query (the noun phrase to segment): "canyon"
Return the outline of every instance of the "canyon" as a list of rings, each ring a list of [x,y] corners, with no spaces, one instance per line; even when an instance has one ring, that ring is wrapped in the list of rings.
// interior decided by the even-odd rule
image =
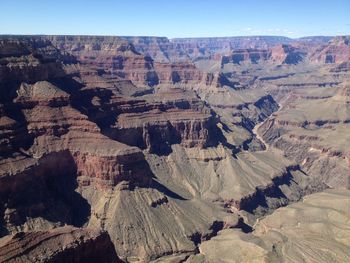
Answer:
[[[0,40],[0,262],[311,262],[346,262],[350,260],[349,206],[350,186],[350,36],[290,38],[266,36],[254,37],[200,38],[169,39],[164,37],[43,35],[31,36],[1,35]]]

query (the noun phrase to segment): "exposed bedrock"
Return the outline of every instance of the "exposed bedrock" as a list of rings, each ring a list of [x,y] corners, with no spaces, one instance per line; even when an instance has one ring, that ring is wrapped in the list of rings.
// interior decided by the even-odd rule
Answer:
[[[217,144],[217,139],[219,131],[216,125],[217,121],[214,115],[194,93],[190,91],[184,91],[180,89],[165,89],[154,94],[131,98],[112,95],[108,99],[103,105],[93,103],[94,98],[99,97],[101,101],[103,94],[98,91],[94,92],[85,92],[84,107],[87,115],[99,125],[103,134],[114,140],[124,143],[131,146],[137,146],[143,149],[147,149],[151,152],[164,153],[169,152],[171,144],[181,144],[187,147],[205,147]]]
[[[297,64],[303,61],[307,54],[306,51],[300,48],[290,45],[277,45],[271,49],[271,60],[280,64]]]
[[[122,262],[118,257],[116,253],[113,245],[107,233],[92,229],[77,228],[67,226],[45,231],[38,231],[20,232],[14,235],[0,239],[0,261],[5,263],[20,262],[70,263],[89,262],[117,263]]]
[[[3,173],[0,178],[1,182],[0,196],[1,200],[1,235],[27,230],[38,230],[66,224],[80,226],[87,222],[90,212],[90,206],[85,199],[75,192],[77,186],[76,175],[76,166],[71,154],[66,150],[61,152],[51,153],[22,167],[22,170],[15,173]],[[21,161],[18,161],[18,168],[20,168]]]
[[[230,229],[219,232],[218,236],[208,241],[201,244],[199,249],[200,253],[189,258],[186,262],[275,262],[285,262],[287,257],[289,262],[297,262],[310,261],[326,263],[329,262],[347,262],[350,258],[348,247],[350,242],[348,242],[349,234],[347,226],[349,219],[349,190],[338,190],[331,189],[305,197],[301,201],[277,210],[272,214],[256,222],[253,232],[246,234],[234,229]]]
[[[346,146],[349,139],[347,130],[349,129],[349,112],[348,108],[349,100],[349,85],[346,81],[336,89],[332,89],[332,95],[324,97],[314,96],[306,96],[302,97],[294,96],[281,111],[264,123],[258,130],[265,141],[274,147],[282,150],[286,156],[300,164],[301,169],[315,179],[333,188],[349,187],[349,174],[350,170],[349,161],[349,152]]]
[[[215,144],[216,133],[218,132],[215,125],[216,121],[210,114],[204,115],[200,113],[191,111],[182,111],[172,110],[165,112],[150,112],[142,114],[125,114],[118,116],[116,127],[111,132],[110,136],[124,143],[137,146],[141,148],[148,148],[152,152],[157,152],[159,153],[166,152],[171,144],[177,144],[179,143],[187,147],[195,147],[193,146],[204,147]]]
[[[23,81],[31,83],[41,80],[46,80],[50,78],[62,77],[64,73],[61,64],[58,60],[63,57],[56,48],[52,46],[50,42],[46,40],[42,40],[38,38],[19,38],[1,39],[0,42],[0,92],[1,95],[0,102],[4,102],[6,100],[15,96],[15,91],[18,85]]]
[[[263,37],[233,37],[211,38],[192,38],[172,39],[168,39],[164,37],[122,37],[132,43],[135,47],[137,51],[151,57],[156,61],[161,62],[185,62],[194,61],[202,59],[216,59],[216,57],[220,57],[220,54],[226,54],[233,50],[250,48],[255,49],[266,49],[278,43],[288,43],[292,41],[291,39],[283,37]]]
[[[140,150],[109,139],[101,134],[100,130],[96,124],[88,120],[88,117],[82,114],[78,111],[70,106],[70,96],[53,84],[46,82],[39,82],[33,85],[22,85],[18,92],[18,96],[15,101],[18,106],[22,111],[26,120],[28,133],[34,140],[33,145],[28,149],[27,154],[38,156],[54,151],[68,150],[72,155],[77,166],[77,170],[79,182],[86,185],[92,183],[102,186],[114,186],[122,180],[144,183],[148,180],[147,167],[142,153]],[[99,142],[100,148],[94,146],[96,142]]]
[[[168,62],[164,62],[164,59],[159,60],[155,60],[148,56],[149,51],[141,54],[137,52],[132,44],[124,39],[116,37],[100,37],[78,36],[52,36],[47,38],[60,50],[68,52],[76,58],[79,62],[88,67],[97,71],[99,76],[107,77],[107,79],[122,80],[129,80],[137,85],[141,85],[155,86],[159,84],[174,84],[179,83],[184,84],[195,85],[200,84],[206,86],[220,87],[224,85],[233,85],[227,81],[225,83],[221,82],[221,78],[215,78],[214,74],[200,71],[191,61],[186,61],[174,63]]]
[[[350,58],[350,43],[349,36],[340,36],[332,39],[328,44],[318,47],[314,52],[310,54],[310,60],[314,62],[330,64],[334,63],[336,64],[340,64],[346,62],[348,62]]]
[[[245,49],[239,50],[241,49],[237,50],[234,50],[230,55],[226,55],[222,57],[221,64],[222,68],[225,64],[231,63],[235,64],[246,63],[255,63],[267,61],[270,57],[272,53],[268,50],[250,49]]]
[[[199,244],[213,238],[224,228],[240,228],[232,231],[239,237],[245,232],[252,232],[255,219],[265,216],[279,207],[289,205],[306,195],[330,187],[348,187],[349,163],[349,86],[336,86],[348,77],[346,60],[340,64],[310,63],[309,54],[327,46],[324,39],[295,40],[271,37],[196,39],[127,38],[131,43],[119,37],[65,36],[18,37],[10,41],[0,36],[0,103],[0,235],[0,256],[9,262],[43,262],[116,261],[139,262],[160,261],[174,257],[184,262],[189,255],[200,253]],[[226,66],[220,69],[220,59],[227,56]],[[347,46],[346,39],[334,45]],[[337,63],[342,61],[338,54],[333,60]]]

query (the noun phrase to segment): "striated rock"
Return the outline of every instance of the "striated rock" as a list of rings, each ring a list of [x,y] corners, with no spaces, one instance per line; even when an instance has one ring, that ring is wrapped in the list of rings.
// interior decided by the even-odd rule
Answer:
[[[177,46],[173,43],[168,38],[164,37],[134,37],[128,36],[130,37],[122,37],[133,44],[135,48],[138,52],[150,57],[155,61],[164,63],[165,62],[172,63],[177,62],[175,63],[182,62],[190,62],[189,54]]]
[[[182,260],[214,258],[218,256],[210,252],[211,244],[232,238],[214,238],[223,228],[235,228],[233,241],[239,249],[234,257],[244,262],[240,254],[243,250],[259,259],[281,259],[269,244],[260,247],[260,237],[252,237],[250,224],[281,206],[287,206],[309,194],[329,187],[338,188],[346,186],[349,172],[348,131],[349,126],[347,71],[333,72],[334,67],[310,61],[308,55],[322,45],[324,38],[299,40],[271,37],[219,38],[169,40],[165,38],[142,37],[39,36],[35,37],[1,37],[0,64],[4,72],[1,76],[0,129],[0,234],[11,247],[4,249],[6,258],[13,252],[24,262],[32,255],[43,261],[61,262],[63,256],[74,262],[105,259],[109,262],[120,258],[128,262],[143,262],[169,260],[173,257]],[[111,253],[108,236],[104,232],[108,234],[118,256]],[[222,57],[228,60],[224,67],[219,66]],[[96,259],[89,255],[90,251],[102,258]],[[248,247],[247,241],[258,242]],[[219,252],[225,254],[225,244]],[[100,247],[107,254],[101,256]],[[335,45],[346,45],[345,40]]]
[[[45,81],[41,81],[31,85],[23,82],[17,92],[17,96],[14,102],[20,104],[24,108],[31,108],[35,106],[45,106],[52,107],[67,106],[70,102],[70,98],[69,94],[58,88],[54,85],[49,82]]]
[[[216,54],[225,54],[236,49],[259,48],[267,48],[279,42],[279,41],[289,43],[291,39],[280,37],[240,37],[206,38],[192,38],[172,39],[168,39],[164,37],[132,37],[123,37],[132,43],[138,52],[151,57],[157,62],[169,62],[174,63],[196,61],[202,59],[216,59],[220,57]]]
[[[112,243],[107,233],[91,229],[82,229],[65,226],[67,227],[58,228],[46,231],[24,232],[20,232],[12,236],[5,237],[0,240],[0,261],[3,262],[88,262],[104,262],[108,263],[117,262],[122,262],[117,256]]]
[[[349,153],[346,144],[349,139],[345,130],[349,129],[348,92],[348,84],[344,83],[337,88],[339,89],[332,88],[333,95],[324,97],[312,96],[307,96],[303,98],[296,96],[290,96],[287,106],[267,121],[258,129],[265,141],[282,150],[287,157],[293,159],[302,166],[300,167],[317,181],[322,182],[332,187],[348,187],[349,171]]]
[[[271,55],[269,50],[255,49],[238,49],[233,51],[230,55],[226,55],[222,57],[221,64],[222,66],[229,63],[237,64],[244,63],[256,63],[265,61],[269,59]]]
[[[153,55],[155,53],[151,50],[143,50],[144,43],[139,48],[143,53],[143,55],[137,52],[134,46],[122,38],[114,37],[99,37],[77,36],[52,36],[47,38],[59,49],[66,51],[75,56],[78,61],[89,68],[97,70],[99,76],[104,76],[109,79],[114,79],[115,81],[124,80],[129,80],[138,85],[145,85],[154,86],[160,84],[175,84],[177,83],[194,85],[200,83],[207,85],[212,85],[206,80],[207,74],[197,69],[189,60],[175,63],[163,62],[167,59],[154,60],[148,56],[150,51]],[[80,74],[89,75],[90,82],[93,75],[97,76],[92,72],[87,72],[88,69],[81,68],[76,71]],[[145,39],[125,38],[136,42],[143,41],[146,43],[159,40],[156,38]]]
[[[108,139],[108,138],[100,134],[100,131],[96,124],[89,121],[87,117],[71,107],[70,104],[69,95],[52,84],[45,82],[39,82],[33,85],[22,84],[15,101],[22,110],[27,123],[28,135],[32,137],[34,142],[28,153],[39,156],[52,151],[56,152],[64,150],[69,150],[72,154],[75,160],[77,167],[78,180],[85,185],[93,182],[99,185],[114,186],[119,182],[123,180],[137,181],[138,178],[142,182],[147,181],[147,166],[144,172],[137,171],[142,165],[143,155],[139,150]],[[96,149],[94,145],[99,141],[100,148]],[[130,171],[134,169],[135,173]]]
[[[142,142],[136,145],[142,148],[149,148],[151,152],[157,152],[161,151],[162,145],[180,143],[185,146],[190,147],[198,146],[203,147],[207,146],[212,134],[209,134],[209,130],[215,127],[215,120],[209,115],[204,115],[200,113],[188,110],[174,111],[170,110],[166,112],[152,111],[145,114],[123,114],[118,116],[117,123],[113,128],[118,130],[118,135],[113,137],[120,141],[132,143],[133,140],[135,142],[140,141]]]
[[[331,71],[329,72],[337,72],[335,73],[342,72],[346,72],[350,71],[350,62],[343,62],[333,68],[329,70]]]
[[[318,48],[310,55],[310,60],[314,62],[323,63],[327,63],[327,64],[331,63],[340,64],[346,62],[350,60],[350,41],[348,36],[340,36],[332,39],[329,43]]]
[[[63,77],[63,71],[61,65],[57,60],[61,56],[57,49],[54,48],[49,41],[38,38],[15,38],[6,39],[0,38],[0,77],[1,83],[0,87],[1,97],[1,102],[5,99],[13,97],[15,88],[14,85],[18,85],[23,81],[33,83],[40,80],[44,80],[52,78]]]
[[[196,96],[191,92],[187,92],[177,89],[171,89],[168,91],[162,91],[153,95],[147,95],[143,96],[138,99],[128,100],[116,100],[111,104],[115,108],[116,114],[115,123],[110,126],[102,126],[102,131],[111,138],[129,145],[136,146],[149,149],[152,152],[164,152],[168,151],[171,144],[181,144],[187,147],[204,147],[216,144],[216,121],[210,112]]]
[[[96,70],[101,74],[105,74],[116,79],[126,79],[131,80],[137,83],[152,85],[158,84],[159,80],[153,68],[153,61],[150,57],[146,57],[138,53],[133,46],[127,41],[119,37],[75,36],[48,36],[47,38],[60,50],[68,52],[75,57],[79,62]]]
[[[200,253],[190,258],[185,262],[282,262],[287,258],[292,262],[310,261],[319,262],[344,262],[348,261],[350,257],[349,250],[349,232],[346,226],[349,218],[348,208],[349,202],[349,190],[327,190],[323,192],[311,195],[303,199],[303,201],[293,204],[288,207],[278,209],[272,214],[257,222],[255,226],[255,230],[251,233],[245,234],[236,230],[231,229],[220,231],[218,235],[209,241],[203,242],[200,246]],[[239,249],[232,250],[232,246]]]
[[[288,38],[284,37],[264,36],[252,36],[250,37],[232,37],[194,38],[190,38],[172,39],[172,42],[179,46],[182,46],[182,49],[196,48],[203,48],[207,49],[211,52],[219,53],[223,54],[235,49],[245,49],[249,48],[254,49],[265,49],[273,46],[277,44],[282,43],[286,44],[291,42],[292,40]]]
[[[160,83],[164,83],[171,84],[182,82],[180,83],[192,83],[192,84],[201,82],[204,74],[199,70],[193,64],[189,63],[179,63],[173,64],[159,63],[155,63],[155,69],[157,73]]]
[[[271,59],[275,62],[279,63],[280,64],[297,64],[301,62],[304,58],[306,54],[305,52],[298,48],[291,45],[277,45],[271,49]]]

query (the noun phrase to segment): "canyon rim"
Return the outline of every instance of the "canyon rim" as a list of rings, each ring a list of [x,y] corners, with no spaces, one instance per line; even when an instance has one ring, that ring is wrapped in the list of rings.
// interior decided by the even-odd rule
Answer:
[[[350,262],[350,34],[339,34],[296,37],[294,33],[274,30],[274,34],[198,37],[127,36],[119,34],[25,34],[0,32],[0,147],[0,262],[106,262],[184,262],[189,263],[236,262]]]

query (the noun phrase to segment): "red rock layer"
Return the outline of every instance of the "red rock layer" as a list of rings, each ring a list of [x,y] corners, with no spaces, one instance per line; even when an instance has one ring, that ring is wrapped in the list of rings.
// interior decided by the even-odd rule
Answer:
[[[69,150],[74,158],[77,167],[78,181],[85,185],[93,182],[98,185],[105,186],[114,186],[119,182],[123,180],[130,180],[134,181],[140,179],[140,183],[145,181],[143,177],[148,178],[147,169],[145,169],[143,175],[139,170],[138,162],[142,167],[143,156],[140,150],[109,139],[101,134],[100,130],[96,124],[88,120],[88,117],[82,114],[78,111],[70,106],[70,96],[59,88],[48,82],[39,82],[33,85],[22,85],[18,92],[18,97],[14,100],[18,106],[22,111],[26,120],[28,135],[34,139],[34,143],[31,149],[36,155],[40,156],[45,153]],[[100,147],[96,148],[95,146],[98,141]]]
[[[303,50],[291,45],[277,45],[271,49],[271,59],[275,62],[276,62],[280,64],[297,64],[303,60],[305,58],[306,54]]]
[[[216,125],[216,121],[209,111],[193,92],[185,92],[179,89],[169,89],[169,91],[164,91],[154,94],[144,96],[141,98],[112,97],[109,103],[104,104],[104,108],[108,107],[115,117],[114,122],[108,122],[106,118],[110,119],[112,116],[96,115],[91,118],[97,118],[95,122],[99,123],[103,133],[115,140],[122,142],[126,144],[148,149],[152,152],[161,152],[169,149],[172,144],[179,143],[188,147],[204,147],[215,143]]]
[[[334,63],[339,64],[350,61],[350,38],[347,36],[339,36],[341,37],[336,37],[330,41],[327,45],[323,45],[315,50],[310,56],[310,60],[314,62],[323,63]]]
[[[146,85],[153,86],[159,84],[172,84],[176,83],[189,84],[197,84],[199,83],[210,86],[212,83],[208,80],[208,74],[197,69],[193,63],[187,60],[182,62],[173,63],[165,62],[155,62],[151,57],[142,55],[136,51],[134,46],[125,40],[117,37],[90,37],[86,36],[76,37],[65,36],[57,37],[53,36],[48,38],[57,48],[68,52],[84,65],[91,69],[95,70],[99,75],[109,79],[120,80],[129,80],[138,85]],[[83,74],[92,74],[94,73],[83,70]],[[152,48],[149,49],[145,54],[152,53]],[[213,86],[222,86],[220,81]],[[77,70],[81,76],[82,68]]]
[[[243,62],[257,63],[260,62],[267,61],[270,57],[271,55],[269,50],[257,49],[237,49],[239,50],[235,50],[229,55],[223,56],[221,62],[222,65],[229,64],[227,63],[239,64]]]
[[[69,227],[69,226],[46,231],[28,232],[20,232],[12,236],[0,239],[0,262],[8,263],[17,262],[36,262],[57,263],[98,262],[113,263],[122,262],[117,256],[113,245],[107,233],[89,229],[84,229]]]

